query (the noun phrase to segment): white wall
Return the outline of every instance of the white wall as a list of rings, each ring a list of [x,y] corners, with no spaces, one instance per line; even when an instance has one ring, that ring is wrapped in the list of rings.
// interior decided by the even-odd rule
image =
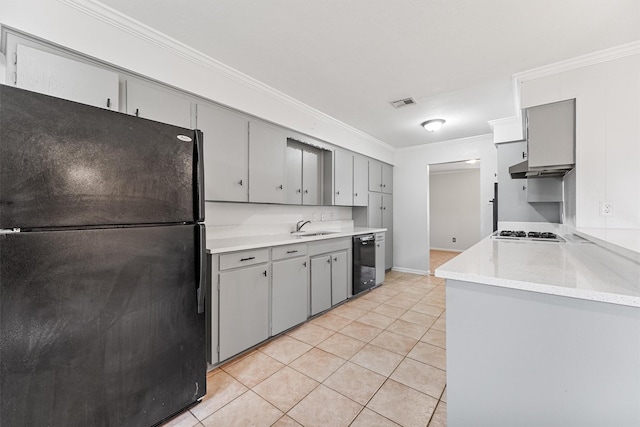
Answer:
[[[183,45],[89,0],[0,0],[0,25],[14,28],[119,67],[129,70],[284,126],[383,161],[394,164],[394,151],[392,147],[328,116]]]
[[[460,251],[466,250],[480,240],[480,169],[471,169],[467,170],[433,173],[429,173],[430,207],[429,215],[430,219],[430,248]],[[452,242],[454,237],[457,242]]]
[[[576,227],[640,229],[640,119],[640,42],[611,52],[615,58],[603,61],[603,55],[595,55],[594,63],[581,64],[579,60],[571,70],[563,69],[540,76],[521,76],[522,107],[527,107],[576,97]],[[613,215],[606,217],[600,214],[600,205],[605,201],[613,203]]]
[[[471,159],[480,159],[480,230],[482,238],[492,233],[492,206],[489,202],[493,197],[493,185],[496,180],[497,160],[496,150],[491,134],[475,137],[455,140],[398,150],[396,154],[396,165],[394,169],[394,270],[425,273],[429,270],[429,175],[428,168],[429,164],[463,161]]]

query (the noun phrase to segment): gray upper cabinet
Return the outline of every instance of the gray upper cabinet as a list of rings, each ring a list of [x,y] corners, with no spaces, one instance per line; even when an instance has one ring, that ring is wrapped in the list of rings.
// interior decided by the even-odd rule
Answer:
[[[285,203],[290,204],[320,205],[322,193],[321,190],[321,157],[318,149],[293,141],[289,141],[286,147],[286,170]]]
[[[259,203],[285,203],[285,162],[286,134],[284,129],[250,119],[249,130],[249,201]]]
[[[369,191],[377,192],[381,192],[382,188],[382,172],[381,163],[377,161],[373,160],[369,160],[368,168],[369,178]]]
[[[541,193],[545,193],[550,189],[541,187],[554,186],[560,184],[558,188],[561,192],[561,180],[556,180],[548,177],[529,179],[513,179],[509,173],[509,167],[521,161],[527,149],[527,141],[514,142],[497,144],[498,182],[498,221],[530,222],[560,222],[560,211],[557,203],[547,203],[549,198]],[[533,187],[529,193],[528,188],[530,183]],[[557,196],[557,190],[552,192]],[[538,202],[533,205],[528,202]]]
[[[382,190],[382,192],[387,193],[393,193],[393,166],[383,163],[381,166]]]
[[[152,120],[186,128],[195,128],[195,123],[192,124],[191,115],[191,100],[185,96],[156,84],[154,84],[135,79],[127,79],[126,84],[126,112],[129,114]]]
[[[374,160],[369,160],[369,191],[389,193],[392,193],[393,166]]]
[[[303,163],[302,154],[302,150],[295,146],[288,144],[286,148],[286,181],[285,202],[288,204],[302,204],[302,179],[303,181],[302,173]]]
[[[355,154],[353,157],[353,206],[368,206],[368,158]]]
[[[322,168],[320,167],[321,161],[321,156],[319,151],[314,149],[302,149],[302,161],[303,165],[302,174],[302,197],[303,195],[302,202],[305,205],[318,205],[322,204],[321,199],[321,180],[320,176]]]
[[[528,160],[529,168],[543,168],[552,166],[575,165],[575,99],[565,101],[543,105],[526,109],[528,152]]]
[[[335,150],[334,155],[334,205],[351,206],[353,205],[353,154],[339,150]]]
[[[11,44],[9,39],[7,46],[8,51],[14,49],[15,64],[11,63],[16,69],[12,83],[17,87],[36,92],[85,104],[116,111],[119,105],[119,82],[117,73],[20,44]],[[10,40],[13,35],[9,35]]]
[[[198,104],[197,113],[197,126],[204,134],[205,199],[209,201],[221,201],[248,202],[249,175],[248,133],[249,119],[245,116],[211,104]]]

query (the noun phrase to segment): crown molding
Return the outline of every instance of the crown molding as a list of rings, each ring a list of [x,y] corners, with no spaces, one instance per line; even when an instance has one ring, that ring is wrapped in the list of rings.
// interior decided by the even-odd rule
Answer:
[[[513,77],[515,83],[520,83],[531,80],[592,65],[636,54],[640,54],[640,40],[591,53],[563,61],[558,62],[526,71],[514,74]]]
[[[222,74],[227,77],[246,87],[256,90],[298,110],[338,126],[355,135],[369,142],[373,143],[395,153],[396,148],[327,114],[320,111],[225,64],[195,49],[109,7],[95,0],[57,0],[62,3],[111,26],[181,57],[198,65]]]

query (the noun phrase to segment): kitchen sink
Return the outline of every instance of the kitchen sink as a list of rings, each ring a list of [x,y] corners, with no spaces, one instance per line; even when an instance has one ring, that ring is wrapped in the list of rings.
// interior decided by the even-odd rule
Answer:
[[[302,231],[304,232],[292,232],[291,234],[296,237],[298,238],[315,237],[319,236],[335,234],[340,233],[337,231],[310,231],[306,232]]]

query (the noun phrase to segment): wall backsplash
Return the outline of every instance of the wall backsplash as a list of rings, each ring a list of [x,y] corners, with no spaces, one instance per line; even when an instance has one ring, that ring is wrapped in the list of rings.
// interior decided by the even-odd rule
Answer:
[[[207,226],[208,238],[217,237],[230,237],[234,235],[263,234],[278,234],[293,231],[297,222],[301,220],[311,220],[311,224],[305,226],[305,230],[333,229],[353,226],[352,207],[281,205],[240,203],[205,202],[205,222]]]

